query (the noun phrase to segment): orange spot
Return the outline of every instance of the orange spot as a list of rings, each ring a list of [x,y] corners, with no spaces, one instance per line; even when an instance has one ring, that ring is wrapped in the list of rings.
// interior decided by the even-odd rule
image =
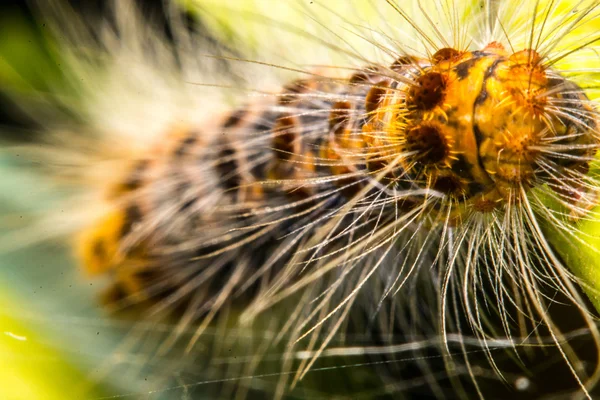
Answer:
[[[431,59],[432,63],[436,64],[442,61],[447,61],[454,60],[460,57],[463,53],[455,49],[451,48],[443,48],[434,53]]]
[[[540,55],[535,50],[531,49],[526,49],[521,51],[513,53],[509,58],[509,60],[513,65],[517,65],[526,66],[531,68],[536,67],[541,65],[541,61],[542,59]]]
[[[501,54],[505,52],[505,47],[500,43],[496,41],[491,41],[483,50],[484,52],[488,52],[497,54]]]

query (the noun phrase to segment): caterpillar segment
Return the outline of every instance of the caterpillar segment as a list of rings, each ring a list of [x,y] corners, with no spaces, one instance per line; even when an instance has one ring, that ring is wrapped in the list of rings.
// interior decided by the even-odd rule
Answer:
[[[579,87],[544,65],[544,59],[532,49],[511,53],[495,41],[479,51],[442,48],[429,58],[401,57],[388,67],[369,66],[345,79],[318,76],[294,81],[265,101],[250,103],[222,119],[216,133],[195,129],[181,129],[166,138],[160,149],[133,163],[128,175],[107,195],[116,210],[81,234],[79,244],[81,257],[89,273],[113,275],[113,286],[106,298],[109,304],[133,298],[135,302],[168,298],[168,305],[191,300],[198,316],[247,290],[258,281],[269,284],[319,226],[314,221],[326,221],[340,204],[378,196],[383,197],[381,213],[392,220],[397,213],[423,208],[429,215],[459,225],[475,213],[485,214],[499,211],[535,187],[559,180],[564,175],[583,175],[598,146],[597,123],[587,97]],[[562,184],[549,186],[564,193],[566,179]],[[570,193],[582,190],[574,185]],[[343,248],[343,243],[328,245]]]

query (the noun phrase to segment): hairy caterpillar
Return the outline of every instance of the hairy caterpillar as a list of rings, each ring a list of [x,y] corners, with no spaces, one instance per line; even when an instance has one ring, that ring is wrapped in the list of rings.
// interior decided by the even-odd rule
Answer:
[[[321,48],[335,63],[310,68],[266,52],[250,59],[227,49],[209,48],[218,55],[198,54],[185,30],[175,30],[175,54],[162,40],[147,49],[128,7],[116,6],[120,35],[103,37],[110,59],[106,65],[77,48],[70,73],[86,75],[93,66],[109,83],[89,84],[90,110],[83,114],[98,137],[84,138],[48,129],[47,149],[40,153],[24,148],[36,162],[42,157],[46,166],[70,165],[58,173],[78,175],[98,189],[84,193],[88,206],[74,224],[58,229],[76,237],[79,259],[88,272],[109,277],[103,300],[116,311],[128,311],[144,323],[168,320],[170,328],[163,336],[143,327],[133,337],[148,337],[148,354],[186,354],[184,372],[207,364],[222,397],[235,395],[310,396],[309,389],[297,387],[327,359],[359,353],[385,380],[365,384],[363,396],[428,394],[439,397],[495,397],[480,381],[506,378],[505,362],[516,355],[526,368],[534,346],[552,346],[563,361],[572,390],[590,396],[598,376],[597,363],[587,364],[550,312],[567,302],[591,338],[583,352],[598,354],[596,323],[578,283],[594,296],[594,288],[572,274],[553,245],[552,234],[583,247],[573,220],[587,221],[598,184],[589,173],[599,141],[593,79],[598,37],[592,28],[600,10],[596,2],[539,2],[532,5],[448,1],[440,4],[430,2],[371,4],[380,25],[349,23],[342,9],[303,1],[283,6],[303,10],[301,22],[258,20],[286,38],[291,34]],[[234,341],[228,333],[263,325],[276,333],[248,345],[247,361],[222,369],[202,360],[201,340],[212,325],[219,326],[213,347]],[[317,23],[321,35],[300,27],[328,12],[338,16],[363,44],[353,44],[331,27]],[[110,84],[143,91],[125,111],[139,117],[130,125],[114,123],[115,105],[128,91]],[[231,84],[209,82],[198,60],[227,70]],[[297,77],[284,79],[280,85],[244,83],[283,70]],[[217,89],[236,95],[234,106],[213,105]],[[262,388],[258,378],[245,385],[239,377],[278,377]],[[395,350],[404,347],[412,355],[395,361]],[[158,391],[170,398],[167,384],[153,382]],[[69,35],[85,43],[77,26]],[[416,389],[398,384],[409,377]],[[303,57],[320,58],[316,48]],[[276,361],[262,365],[273,353]]]

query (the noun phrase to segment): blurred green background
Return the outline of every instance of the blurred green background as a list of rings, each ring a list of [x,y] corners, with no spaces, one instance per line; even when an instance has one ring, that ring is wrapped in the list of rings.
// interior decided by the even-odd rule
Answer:
[[[34,2],[5,0],[0,3],[0,146],[6,147],[0,153],[0,228],[0,259],[0,400],[42,400],[89,399],[149,390],[142,379],[126,371],[136,369],[132,355],[123,356],[118,346],[126,335],[126,324],[119,325],[119,321],[107,319],[97,304],[95,285],[102,283],[86,279],[77,269],[67,243],[58,239],[28,245],[28,230],[18,229],[23,226],[34,228],[35,217],[45,209],[52,209],[61,195],[29,168],[24,167],[17,147],[23,143],[34,143],[41,139],[41,121],[31,117],[20,105],[51,101],[54,96],[69,94],[76,95],[67,69],[44,21],[40,20]],[[69,1],[75,14],[92,25],[106,14],[108,1]],[[145,15],[154,20],[164,18],[164,1],[138,1]],[[69,109],[60,118],[77,118]],[[127,366],[122,370],[117,367],[121,356]],[[40,194],[47,201],[40,205]],[[14,99],[26,99],[23,104]]]

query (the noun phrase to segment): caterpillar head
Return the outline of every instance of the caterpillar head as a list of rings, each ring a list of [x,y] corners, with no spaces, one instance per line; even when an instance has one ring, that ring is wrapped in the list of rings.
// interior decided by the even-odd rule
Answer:
[[[429,60],[400,64],[396,71],[412,83],[399,86],[401,93],[390,94],[379,120],[390,121],[388,134],[398,153],[405,155],[400,162],[402,172],[395,175],[415,183],[421,188],[437,190],[463,210],[489,211],[520,199],[534,188],[547,184],[561,194],[568,193],[572,195],[583,187],[589,163],[600,143],[597,128],[597,116],[583,90],[574,83],[553,71],[536,51],[529,49],[510,53],[500,44],[494,42],[479,51],[465,52],[447,48],[439,50]]]

